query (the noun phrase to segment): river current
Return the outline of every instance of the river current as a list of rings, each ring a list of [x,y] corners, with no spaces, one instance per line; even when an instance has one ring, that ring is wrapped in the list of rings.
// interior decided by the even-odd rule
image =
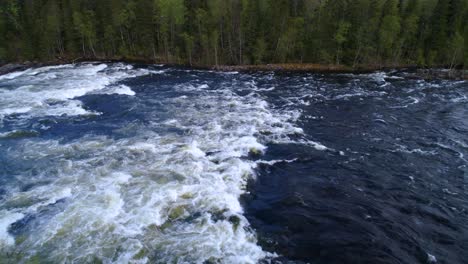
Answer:
[[[118,63],[83,63],[29,69],[0,76],[0,263],[239,263],[468,263],[468,82],[440,80],[428,81],[411,78],[403,71],[354,74],[247,73],[203,71],[161,65],[147,66]]]

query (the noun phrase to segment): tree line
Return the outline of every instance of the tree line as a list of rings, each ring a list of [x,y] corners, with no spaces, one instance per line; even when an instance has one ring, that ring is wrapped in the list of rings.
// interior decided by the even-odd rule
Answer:
[[[349,66],[366,65],[415,65],[426,66],[443,65],[452,67],[468,64],[468,0],[97,0],[0,0],[0,61],[53,60],[60,58],[143,58],[157,62],[206,65],[232,64],[305,63],[344,64]]]

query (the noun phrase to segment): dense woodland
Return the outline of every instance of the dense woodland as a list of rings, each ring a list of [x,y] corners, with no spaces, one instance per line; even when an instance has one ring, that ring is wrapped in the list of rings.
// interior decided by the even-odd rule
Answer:
[[[163,62],[197,65],[288,63],[313,63],[355,65],[415,65],[426,66],[443,65],[452,67],[463,65],[468,66],[468,0],[0,0],[0,61],[50,60],[84,58],[139,58]]]

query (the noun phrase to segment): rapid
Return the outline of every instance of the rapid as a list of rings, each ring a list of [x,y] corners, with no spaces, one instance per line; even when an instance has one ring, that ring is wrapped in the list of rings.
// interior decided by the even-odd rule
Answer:
[[[344,263],[405,263],[462,263],[467,260],[468,234],[468,171],[466,158],[468,154],[468,83],[442,80],[430,81],[408,78],[405,72],[381,72],[370,74],[318,74],[217,72],[159,65],[148,66],[119,63],[82,63],[29,69],[0,76],[0,259],[21,263],[29,261],[60,263]]]

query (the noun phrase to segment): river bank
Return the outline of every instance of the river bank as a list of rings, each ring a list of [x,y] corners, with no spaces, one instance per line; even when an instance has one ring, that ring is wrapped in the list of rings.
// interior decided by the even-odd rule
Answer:
[[[134,58],[117,58],[113,59],[99,58],[81,58],[77,59],[60,59],[52,61],[40,62],[29,62],[31,61],[0,64],[0,75],[16,71],[20,71],[32,67],[39,67],[82,62],[120,62],[142,64],[162,64],[179,67],[186,67],[195,69],[225,71],[256,72],[262,72],[266,71],[273,72],[317,73],[350,73],[354,74],[369,73],[379,71],[390,71],[395,70],[408,71],[407,78],[434,79],[468,80],[468,69],[452,69],[442,66],[428,68],[411,65],[383,66],[379,65],[360,65],[353,67],[344,65],[305,63],[292,63],[272,64],[250,65],[192,65],[177,63],[172,63],[156,62],[150,59]]]

